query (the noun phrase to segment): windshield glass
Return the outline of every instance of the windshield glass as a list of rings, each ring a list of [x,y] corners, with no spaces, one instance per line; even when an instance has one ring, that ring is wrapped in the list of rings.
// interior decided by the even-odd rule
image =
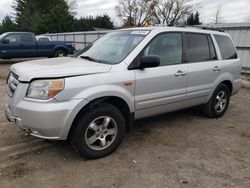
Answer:
[[[0,39],[1,41],[4,37],[5,39],[5,35],[6,37],[8,33],[4,33],[0,35]]]
[[[114,32],[107,34],[100,39],[86,47],[86,48],[82,50],[75,55],[75,57],[80,57],[92,61],[109,64],[115,64],[119,63],[128,56],[128,55],[145,37],[149,32],[150,31],[141,30],[137,30],[135,31],[122,31]]]

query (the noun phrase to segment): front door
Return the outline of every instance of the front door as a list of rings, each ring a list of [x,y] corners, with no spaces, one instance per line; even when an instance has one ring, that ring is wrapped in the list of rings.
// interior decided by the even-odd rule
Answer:
[[[2,42],[1,47],[1,53],[3,58],[14,58],[21,57],[23,50],[22,52],[23,47],[21,45],[22,41],[21,40],[21,36],[20,34],[16,34],[12,33],[8,35],[1,41],[9,41],[7,42]]]
[[[147,68],[143,70],[135,70],[136,82],[135,94],[135,98],[136,114],[135,112],[136,119],[167,112],[172,111],[183,108],[186,92],[186,86],[187,82],[188,72],[187,64],[183,64],[182,57],[182,33],[174,33],[164,33],[159,35],[152,40],[143,51],[140,56],[155,55],[159,56],[161,62],[159,67],[151,68]]]

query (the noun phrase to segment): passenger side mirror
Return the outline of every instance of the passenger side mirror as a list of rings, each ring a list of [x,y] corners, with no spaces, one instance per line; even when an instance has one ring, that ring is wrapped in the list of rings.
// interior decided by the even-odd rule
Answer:
[[[1,42],[4,44],[9,44],[10,42],[10,40],[8,39],[3,39]]]
[[[149,68],[158,67],[160,64],[160,57],[158,56],[143,56],[140,61],[139,64],[138,68],[140,69]]]

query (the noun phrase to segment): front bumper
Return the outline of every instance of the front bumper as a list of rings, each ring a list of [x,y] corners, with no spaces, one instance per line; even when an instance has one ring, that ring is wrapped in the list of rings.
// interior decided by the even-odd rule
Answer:
[[[75,117],[82,107],[88,103],[86,100],[81,99],[65,101],[58,101],[54,99],[45,102],[33,100],[31,100],[24,98],[17,101],[18,96],[10,97],[8,94],[6,97],[6,102],[5,113],[6,117],[10,122],[14,122],[16,126],[24,130],[33,136],[45,139],[56,140],[63,140],[67,139],[68,134]],[[17,95],[17,92],[14,94]]]

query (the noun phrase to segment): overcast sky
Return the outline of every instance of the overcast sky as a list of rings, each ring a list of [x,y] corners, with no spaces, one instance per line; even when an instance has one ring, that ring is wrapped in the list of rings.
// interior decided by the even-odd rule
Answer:
[[[215,15],[217,9],[221,4],[221,17],[224,22],[241,22],[250,21],[250,0],[194,0],[194,2],[199,4],[198,9],[201,14],[201,20],[206,23],[211,22]],[[77,17],[92,15],[101,15],[105,13],[111,16],[112,20],[115,22],[116,26],[120,21],[116,18],[115,10],[114,12],[114,7],[118,4],[118,0],[77,0]],[[13,13],[11,6],[13,1],[9,0],[0,0],[0,21],[5,15]]]

